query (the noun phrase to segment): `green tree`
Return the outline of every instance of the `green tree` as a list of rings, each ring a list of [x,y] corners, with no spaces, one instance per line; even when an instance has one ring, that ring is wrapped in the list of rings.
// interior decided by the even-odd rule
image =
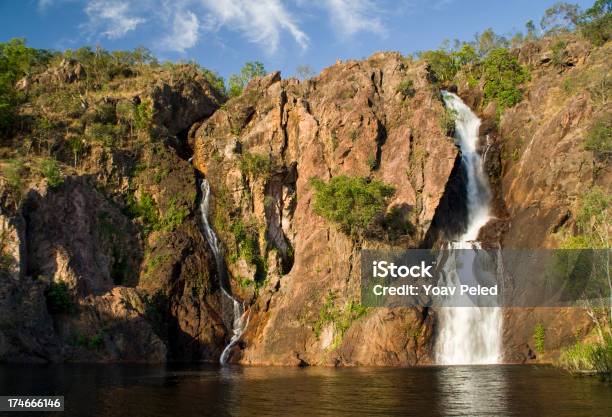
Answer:
[[[39,167],[40,172],[47,181],[50,188],[55,188],[59,186],[63,183],[63,179],[59,165],[55,159],[50,158],[46,158],[41,161]]]
[[[472,65],[476,64],[479,60],[478,55],[473,45],[467,43],[463,43],[460,49],[453,53],[455,61],[459,66]]]
[[[425,51],[420,54],[420,58],[427,62],[431,74],[433,75],[434,81],[442,83],[452,81],[458,70],[458,66],[452,54],[442,49],[431,51]]]
[[[609,212],[612,201],[612,196],[605,191],[600,186],[595,186],[581,196],[578,210],[576,216],[576,223],[579,233],[567,239],[562,246],[567,249],[601,249],[605,250],[604,259],[597,259],[600,261],[595,266],[599,267],[608,285],[610,306],[608,332],[612,334],[610,327],[612,323],[612,279],[610,275],[610,248],[612,244],[610,237],[610,219]],[[595,323],[601,335],[601,326],[592,308],[589,308],[589,314]]]
[[[604,159],[612,154],[612,114],[606,113],[605,115],[596,121],[588,131],[585,143],[585,149],[593,152],[598,157]]]
[[[557,2],[547,9],[546,10],[540,22],[541,29],[548,33],[557,33],[566,32],[573,29],[578,23],[580,16],[580,9],[578,5],[564,2]]]
[[[62,314],[74,312],[75,305],[72,299],[71,290],[66,282],[52,282],[45,293],[47,303],[47,307],[50,313],[55,314]]]
[[[518,103],[522,98],[522,93],[519,86],[524,83],[529,79],[528,71],[513,57],[507,49],[503,48],[492,49],[483,62],[484,93],[486,102],[492,101],[496,101],[500,111],[506,108],[512,107]]]
[[[200,71],[208,82],[221,94],[226,94],[224,80],[222,76],[215,72],[201,67]]]
[[[537,36],[537,31],[536,26],[533,20],[529,20],[525,25],[526,30],[527,34],[526,35],[526,39],[531,40],[535,39]]]
[[[240,95],[250,80],[256,77],[261,77],[267,74],[263,64],[257,60],[253,62],[247,62],[242,68],[239,74],[232,75],[229,79],[229,97],[235,97]]]
[[[481,34],[475,34],[476,42],[476,48],[478,53],[480,57],[484,57],[488,55],[492,50],[500,48],[505,48],[508,46],[508,42],[506,38],[495,33],[492,28],[488,28]]]
[[[612,0],[596,0],[592,7],[588,9],[580,16],[578,24],[579,29],[582,35],[597,46],[601,46],[612,38]]]
[[[313,206],[315,213],[329,220],[339,224],[342,230],[351,235],[358,236],[363,234],[377,216],[383,215],[387,207],[388,200],[395,192],[394,188],[380,181],[366,178],[358,178],[341,175],[332,178],[328,183],[314,177],[309,181],[315,190]]]
[[[49,51],[33,49],[26,46],[24,39],[16,38],[8,42],[0,43],[0,130],[5,130],[11,125],[14,119],[16,107],[22,99],[21,95],[15,90],[15,83],[25,75],[29,75],[39,70],[47,64],[52,55]]]
[[[144,100],[134,108],[134,126],[136,129],[145,133],[149,133],[152,125],[153,115],[153,104],[148,100]]]

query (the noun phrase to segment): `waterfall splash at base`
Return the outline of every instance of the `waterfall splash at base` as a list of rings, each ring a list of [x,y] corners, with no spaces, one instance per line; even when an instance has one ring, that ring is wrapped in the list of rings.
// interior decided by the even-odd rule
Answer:
[[[213,253],[215,259],[219,283],[219,285],[226,301],[230,303],[232,314],[231,323],[232,335],[229,342],[223,350],[219,360],[221,364],[226,364],[232,347],[239,341],[248,325],[248,319],[244,317],[246,313],[243,304],[232,295],[227,282],[227,273],[222,251],[217,237],[208,220],[208,216],[211,194],[210,185],[206,179],[202,179],[200,186],[202,193],[200,205],[200,210],[203,228],[205,237]],[[226,303],[223,303],[224,311]]]
[[[435,354],[437,363],[449,365],[472,364],[492,364],[500,362],[502,347],[502,318],[501,309],[497,307],[478,307],[472,303],[473,307],[444,307],[439,310],[439,332],[437,337]],[[482,248],[477,240],[480,229],[491,219],[491,191],[483,167],[483,159],[477,149],[479,134],[480,120],[458,96],[449,92],[442,92],[446,107],[456,112],[456,121],[455,138],[461,150],[461,161],[466,177],[467,224],[465,232],[448,245],[451,250],[476,250]],[[449,274],[444,285],[459,285],[457,274]],[[469,305],[470,300],[466,299],[462,305]],[[472,264],[462,266],[472,268]]]

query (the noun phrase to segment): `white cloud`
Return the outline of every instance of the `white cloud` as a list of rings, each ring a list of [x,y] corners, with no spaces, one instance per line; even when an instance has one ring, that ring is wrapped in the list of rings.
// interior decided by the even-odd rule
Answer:
[[[380,18],[376,16],[382,11],[380,6],[369,0],[324,0],[323,3],[328,12],[331,23],[339,29],[341,36],[349,37],[359,32],[369,32],[381,35],[386,35],[386,31]]]
[[[91,0],[85,8],[85,12],[90,20],[84,26],[92,33],[98,33],[111,39],[115,39],[123,37],[127,33],[136,29],[137,26],[145,22],[145,18],[136,16],[129,12],[129,3],[123,2],[116,0]]]
[[[242,0],[200,0],[207,11],[206,22],[206,28],[214,30],[224,27],[230,30],[236,29],[244,35],[248,41],[258,44],[269,49],[272,53],[276,51],[280,42],[281,33],[286,30],[303,50],[308,47],[309,37],[302,31],[289,11],[277,0],[260,0],[256,1]]]
[[[310,14],[313,8],[326,12],[333,27],[339,36],[346,38],[361,32],[367,32],[383,36],[388,34],[381,18],[387,12],[374,0],[203,0],[141,0],[137,2],[118,0],[85,0],[84,11],[88,19],[81,27],[91,36],[99,36],[111,39],[120,39],[129,33],[145,26],[155,27],[159,35],[159,49],[183,53],[197,44],[204,32],[229,31],[239,33],[244,39],[259,46],[270,53],[276,53],[284,36],[288,37],[302,49],[308,48],[310,40],[296,18],[297,12],[308,19],[317,18],[316,14]],[[56,2],[65,0],[38,0],[39,8],[48,7]],[[444,2],[451,0],[430,0]]]
[[[177,9],[172,20],[172,27],[171,32],[162,40],[162,44],[165,49],[172,51],[185,52],[185,50],[195,46],[198,40],[199,30],[200,25],[197,17],[192,11],[178,10]]]

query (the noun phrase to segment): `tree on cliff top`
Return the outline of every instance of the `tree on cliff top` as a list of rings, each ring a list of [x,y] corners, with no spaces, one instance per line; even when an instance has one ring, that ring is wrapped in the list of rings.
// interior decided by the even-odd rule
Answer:
[[[612,38],[612,0],[596,0],[592,7],[588,9],[580,16],[578,26],[582,35],[597,46],[601,46]]]
[[[8,128],[13,120],[15,107],[20,101],[19,93],[14,88],[16,82],[22,77],[38,70],[48,62],[52,54],[45,50],[40,50],[27,47],[24,39],[13,39],[8,42],[0,43],[0,130]]]
[[[498,48],[491,51],[487,56],[483,62],[484,93],[486,101],[496,101],[500,110],[512,107],[522,99],[522,93],[519,86],[524,83],[529,79],[529,73],[506,48]]]
[[[235,74],[230,76],[228,84],[229,96],[231,97],[235,97],[240,95],[250,80],[256,77],[261,77],[266,75],[266,71],[263,64],[257,60],[253,62],[247,62],[242,68],[239,74]]]
[[[569,31],[576,27],[580,18],[580,7],[576,4],[572,4],[564,2],[557,2],[547,9],[546,10],[540,22],[541,28],[548,34],[555,34]]]

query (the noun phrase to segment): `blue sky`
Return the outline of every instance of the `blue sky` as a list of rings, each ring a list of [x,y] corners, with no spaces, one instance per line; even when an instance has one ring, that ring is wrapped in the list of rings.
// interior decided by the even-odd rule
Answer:
[[[537,24],[544,11],[556,0],[310,0],[20,0],[0,0],[0,40],[5,41],[14,37],[25,37],[31,47],[57,49],[75,48],[85,45],[99,45],[107,49],[131,49],[140,45],[146,46],[161,60],[194,60],[226,77],[235,72],[247,61],[258,60],[263,62],[267,70],[280,69],[285,77],[293,75],[298,65],[309,65],[317,72],[339,59],[362,58],[380,50],[396,50],[404,54],[438,47],[444,39],[472,40],[475,33],[491,27],[498,33],[504,34],[523,29],[526,21],[533,19]],[[585,9],[592,4],[593,0],[573,1]]]

